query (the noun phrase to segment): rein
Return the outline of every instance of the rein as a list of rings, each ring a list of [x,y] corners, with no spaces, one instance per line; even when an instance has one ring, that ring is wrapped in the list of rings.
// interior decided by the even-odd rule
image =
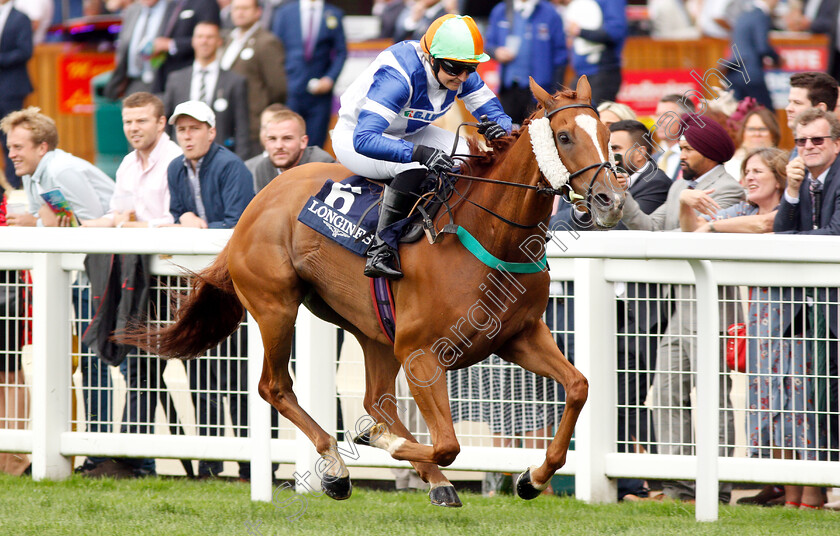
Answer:
[[[599,162],[570,173],[564,167],[555,146],[554,157],[562,170],[559,178],[560,186],[555,188],[546,173],[536,149],[531,147],[540,168],[539,180],[545,182],[547,186],[524,184],[442,171],[439,177],[458,178],[473,182],[480,182],[532,190],[542,195],[558,195],[569,203],[574,203],[578,200],[587,200],[591,207],[593,187],[602,168],[614,172],[611,162]],[[526,263],[509,263],[497,258],[488,252],[467,230],[453,222],[444,226],[440,234],[454,234],[465,248],[482,263],[497,270],[503,268],[510,272],[521,273],[535,273],[547,269],[547,259],[544,254],[542,259]],[[521,229],[532,229],[538,227],[542,221],[532,225],[524,225],[510,220],[488,208],[469,199],[453,186],[452,191],[457,194],[461,199],[484,211],[508,225]],[[571,185],[571,180],[592,169],[596,169],[590,182],[585,196],[576,193]],[[576,103],[558,107],[550,111],[546,111],[544,117],[546,121],[557,112],[571,108],[588,108],[599,114],[591,104]],[[452,150],[449,154],[462,158],[474,157],[476,155],[462,155],[456,154],[460,128],[466,125],[477,126],[477,123],[465,122],[458,126]],[[435,243],[439,234],[433,231],[433,222],[424,214],[424,225],[431,243]],[[452,222],[451,207],[446,206]]]
[[[586,200],[591,208],[592,192],[596,180],[602,169],[606,169],[614,172],[611,162],[600,162],[585,167],[567,175],[565,183],[555,189],[546,177],[544,173],[540,172],[540,181],[546,182],[548,186],[531,185],[448,172],[442,173],[448,176],[473,181],[532,190],[542,195],[555,195],[559,196],[572,205],[578,200]],[[585,196],[575,193],[570,181],[593,168],[597,168],[587,188],[587,192]],[[455,191],[466,201],[488,213],[507,224],[520,229],[531,229],[536,227],[540,224],[531,225],[523,225],[509,220],[489,209],[465,197],[456,190]],[[598,114],[597,109],[590,104],[576,103],[558,107],[545,113],[544,117],[548,119],[556,113],[569,108],[589,108]],[[476,155],[459,155],[455,154],[458,141],[458,132],[462,126],[477,126],[477,123],[465,122],[460,124],[456,130],[456,136],[451,155],[462,157],[473,157]]]

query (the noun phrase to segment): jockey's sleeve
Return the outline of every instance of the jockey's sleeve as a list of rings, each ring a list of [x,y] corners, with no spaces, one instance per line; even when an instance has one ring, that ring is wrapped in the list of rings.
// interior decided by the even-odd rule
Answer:
[[[462,85],[458,95],[472,115],[477,118],[483,115],[487,115],[489,119],[494,121],[504,128],[506,133],[510,134],[512,127],[512,120],[504,111],[500,102],[496,96],[486,85],[477,73],[472,73]]]
[[[404,163],[410,162],[414,145],[404,140],[388,137],[382,135],[410,100],[410,88],[404,76],[391,66],[384,65],[374,74],[373,81],[359,114],[353,137],[354,148],[359,154],[379,160]]]

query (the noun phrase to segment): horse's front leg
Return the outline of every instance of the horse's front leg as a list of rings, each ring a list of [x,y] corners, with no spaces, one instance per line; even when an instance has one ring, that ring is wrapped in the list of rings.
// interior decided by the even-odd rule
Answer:
[[[553,379],[564,386],[566,393],[566,405],[559,425],[555,435],[548,447],[544,463],[538,467],[533,467],[521,475],[517,482],[516,491],[519,496],[525,499],[535,498],[548,484],[554,473],[565,464],[566,457],[576,422],[588,396],[588,381],[566,358],[557,346],[548,326],[541,320],[511,339],[497,352],[502,358],[536,374]]]

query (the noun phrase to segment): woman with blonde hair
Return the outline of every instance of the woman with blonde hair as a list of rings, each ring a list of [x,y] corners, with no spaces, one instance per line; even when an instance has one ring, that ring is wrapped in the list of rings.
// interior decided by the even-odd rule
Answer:
[[[637,116],[634,110],[627,105],[610,101],[604,101],[596,107],[599,114],[601,122],[605,124],[609,128],[611,124],[615,123],[622,120],[637,120]]]

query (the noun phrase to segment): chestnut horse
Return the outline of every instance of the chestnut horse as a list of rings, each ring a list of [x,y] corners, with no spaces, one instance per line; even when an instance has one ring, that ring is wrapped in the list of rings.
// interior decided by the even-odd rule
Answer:
[[[258,389],[262,397],[307,435],[329,466],[322,478],[323,489],[334,499],[346,499],[351,493],[349,473],[336,448],[336,439],[321,428],[297,403],[288,367],[297,310],[302,303],[318,316],[354,334],[364,351],[366,380],[365,409],[380,419],[357,441],[388,450],[395,460],[409,460],[430,487],[432,504],[460,507],[457,493],[438,467],[450,465],[461,450],[453,429],[445,371],[469,367],[493,353],[532,372],[561,383],[566,389],[566,407],[542,465],[528,468],[517,480],[517,494],[525,499],[535,498],[565,461],[573,429],[588,394],[588,380],[563,356],[542,317],[550,294],[547,268],[524,273],[496,269],[480,261],[453,234],[444,234],[435,245],[422,241],[400,247],[405,278],[392,283],[397,322],[393,346],[381,331],[363,271],[364,260],[296,220],[308,199],[319,191],[327,178],[337,182],[352,174],[338,164],[308,164],[283,173],[258,194],[243,213],[228,244],[210,267],[197,274],[192,292],[177,312],[175,325],[132,338],[157,355],[186,359],[198,356],[234,331],[248,309],[259,325],[266,353]],[[505,262],[533,266],[534,258],[522,244],[544,243],[545,225],[552,212],[554,196],[562,192],[586,203],[597,227],[613,227],[620,219],[625,195],[615,184],[608,145],[609,133],[590,104],[591,89],[583,76],[576,90],[550,95],[531,80],[531,88],[540,106],[528,123],[512,135],[490,143],[493,149],[464,164],[463,172],[491,180],[483,182],[460,179],[456,186],[466,199],[451,198],[454,222],[471,232],[484,249]],[[430,431],[432,445],[419,444],[399,419],[394,403],[381,405],[382,399],[394,401],[395,379],[401,366],[406,370],[411,392]],[[436,223],[448,222],[448,211],[441,211]]]

